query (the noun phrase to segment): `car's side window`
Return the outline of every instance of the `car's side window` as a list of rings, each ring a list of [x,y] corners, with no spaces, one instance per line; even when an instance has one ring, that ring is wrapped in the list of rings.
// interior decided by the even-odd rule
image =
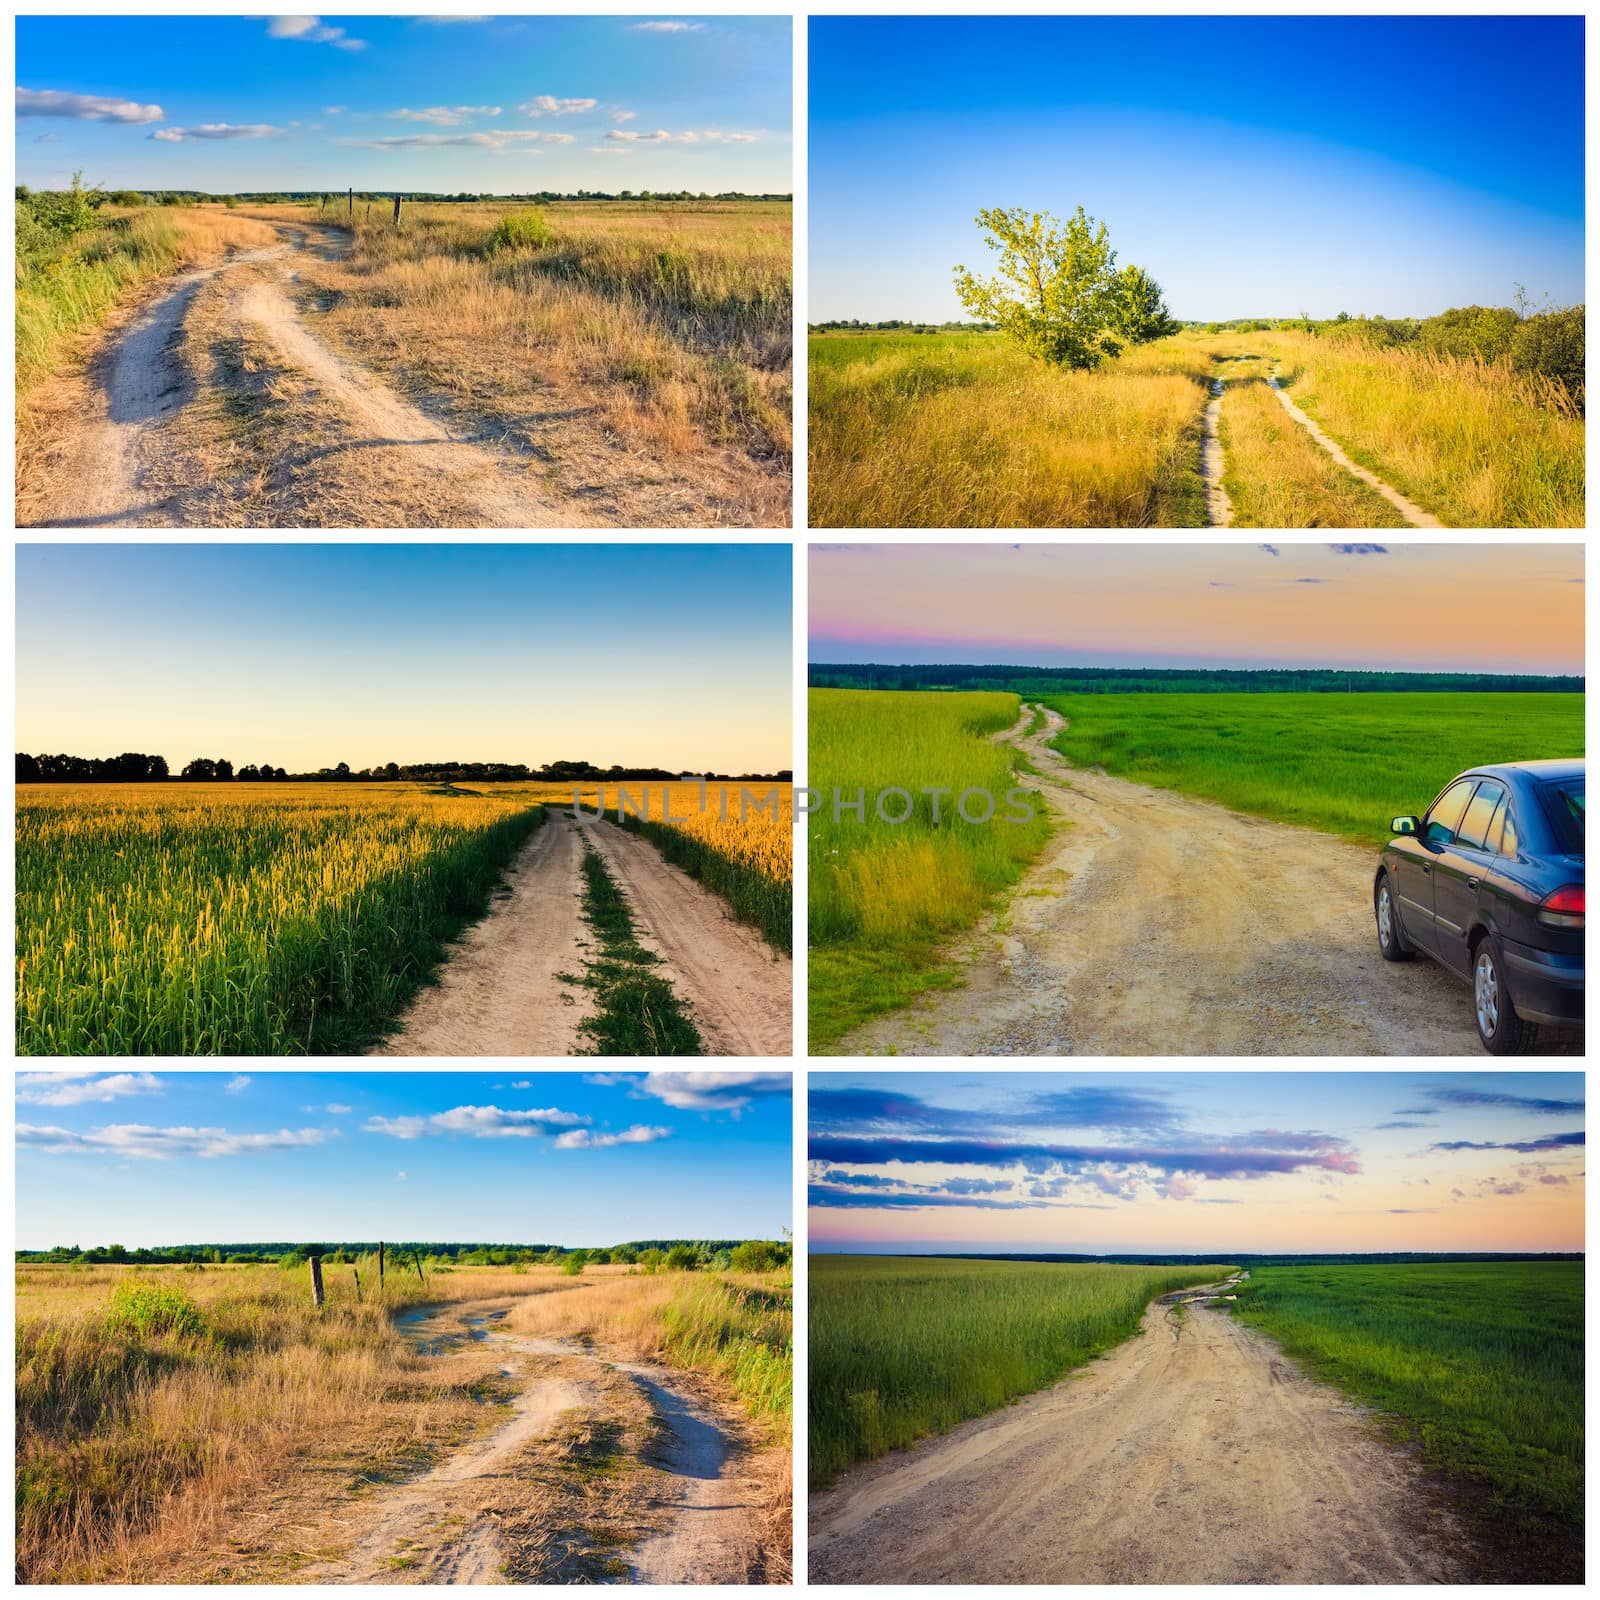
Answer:
[[[1423,835],[1429,843],[1448,845],[1454,842],[1456,831],[1477,781],[1468,778],[1451,785],[1429,811]]]
[[[1503,826],[1507,805],[1508,795],[1502,791],[1485,833],[1484,848],[1487,853],[1494,854],[1499,853]]]
[[[1518,852],[1518,837],[1513,816],[1507,806],[1504,817],[1502,835],[1499,847],[1501,855],[1515,857]]]
[[[1464,848],[1483,849],[1490,827],[1505,792],[1498,783],[1484,782],[1478,786],[1456,830],[1456,844]]]

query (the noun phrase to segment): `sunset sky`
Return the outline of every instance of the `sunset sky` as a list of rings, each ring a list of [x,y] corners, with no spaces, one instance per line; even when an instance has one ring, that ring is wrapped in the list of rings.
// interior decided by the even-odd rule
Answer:
[[[775,772],[792,766],[792,555],[785,545],[417,545],[19,545],[17,556],[17,749],[98,757],[133,751],[164,755],[175,772],[198,754],[309,772],[344,761],[355,770],[384,762],[585,760],[695,771]]]
[[[555,1243],[583,1248],[657,1237],[714,1238],[773,1237],[792,1223],[791,1076],[788,1072],[527,1072],[502,1075],[452,1072],[30,1072],[17,1075],[17,1241],[22,1248],[119,1243],[131,1248],[172,1244],[399,1238],[440,1242]]]
[[[1584,1249],[1584,1077],[1580,1072],[1283,1072],[997,1073],[960,1070],[948,1073],[811,1073],[808,1099],[811,1251],[1173,1252],[1571,1251]]]
[[[1335,544],[1093,544],[812,546],[809,571],[810,658],[813,663],[968,663],[1177,667],[1320,667],[1574,674],[1584,672],[1584,554],[1581,544],[1437,545],[1359,542]]]

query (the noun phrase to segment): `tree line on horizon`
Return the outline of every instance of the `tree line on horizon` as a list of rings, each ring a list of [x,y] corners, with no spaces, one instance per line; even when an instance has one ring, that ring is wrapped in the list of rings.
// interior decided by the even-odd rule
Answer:
[[[1027,694],[1204,693],[1242,692],[1273,693],[1500,692],[1584,693],[1584,677],[1529,674],[1461,674],[1400,670],[1280,669],[1057,667],[993,664],[930,664],[812,663],[808,671],[811,688],[897,690],[989,690]]]
[[[236,766],[226,758],[196,757],[173,775],[165,756],[127,752],[109,758],[17,753],[15,779],[17,783],[268,782],[311,782],[440,781],[595,783],[626,781],[672,782],[682,779],[683,770],[614,765],[604,769],[586,761],[557,761],[534,767],[518,763],[439,761],[403,764],[391,762],[357,770],[344,763],[294,775],[269,763]],[[775,773],[697,774],[711,781],[792,781],[792,770]]]

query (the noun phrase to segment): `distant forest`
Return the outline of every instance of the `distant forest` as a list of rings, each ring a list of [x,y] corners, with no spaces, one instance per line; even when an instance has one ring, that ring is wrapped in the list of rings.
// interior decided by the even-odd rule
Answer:
[[[683,770],[613,766],[603,769],[582,761],[557,761],[534,769],[524,764],[448,761],[401,764],[393,762],[357,770],[342,762],[333,767],[294,775],[269,763],[238,766],[225,758],[194,758],[175,775],[164,756],[127,752],[114,757],[17,754],[15,778],[16,783],[269,782],[375,782],[379,781],[595,783],[679,781]],[[792,771],[773,774],[695,774],[711,781],[791,782]]]
[[[1154,669],[1095,667],[1037,667],[1021,665],[905,665],[812,663],[808,673],[812,688],[919,690],[996,690],[1029,695],[1135,693],[1262,693],[1510,692],[1583,693],[1586,680],[1577,676],[1430,673],[1399,671],[1342,671],[1335,669]]]
[[[60,1245],[48,1250],[16,1250],[17,1262],[36,1264],[140,1264],[147,1265],[274,1264],[299,1267],[313,1254],[333,1265],[377,1252],[378,1240],[332,1244],[281,1241],[226,1244],[186,1244],[130,1250],[118,1244],[81,1248],[76,1245]],[[664,1255],[687,1247],[696,1262],[713,1262],[747,1241],[740,1239],[700,1240],[646,1238],[607,1248],[576,1250],[556,1244],[434,1243],[423,1241],[384,1241],[387,1255],[397,1268],[420,1256],[425,1264],[498,1265],[560,1264],[576,1253],[588,1264],[635,1264],[650,1251]],[[788,1244],[764,1240],[783,1261],[788,1259]]]
[[[958,1259],[1083,1264],[1105,1263],[1150,1266],[1225,1264],[1243,1267],[1406,1264],[1583,1261],[1583,1252],[1421,1252],[1266,1254],[1244,1253],[1223,1249],[1205,1254],[1180,1254],[1166,1253],[1093,1255],[1054,1253],[944,1252],[904,1252],[908,1259]]]

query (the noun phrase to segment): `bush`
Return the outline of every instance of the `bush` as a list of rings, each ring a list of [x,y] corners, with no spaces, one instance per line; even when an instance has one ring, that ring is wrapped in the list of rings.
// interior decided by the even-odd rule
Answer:
[[[533,210],[510,213],[501,218],[488,237],[486,253],[493,254],[503,250],[544,249],[554,242],[554,234],[541,210]]]
[[[777,1263],[774,1248],[767,1240],[749,1240],[737,1245],[731,1253],[731,1266],[733,1270],[743,1272],[762,1272],[772,1270]]]
[[[698,1257],[698,1253],[693,1246],[682,1244],[675,1245],[667,1252],[664,1265],[670,1270],[694,1270]]]
[[[1520,321],[1518,313],[1510,307],[1490,308],[1471,306],[1451,309],[1423,321],[1418,330],[1418,342],[1425,348],[1460,358],[1475,359],[1492,362],[1508,354]]]
[[[640,1253],[638,1257],[638,1263],[646,1272],[653,1273],[661,1269],[666,1259],[664,1252],[657,1248],[650,1248]]]
[[[1529,317],[1518,326],[1511,340],[1510,357],[1513,367],[1520,372],[1537,373],[1561,383],[1581,401],[1585,386],[1585,308],[1581,305],[1542,313]]]
[[[586,1255],[584,1251],[579,1250],[568,1253],[561,1266],[562,1273],[566,1275],[578,1275],[582,1273],[586,1264]]]
[[[113,1329],[146,1337],[162,1334],[199,1335],[206,1331],[205,1319],[199,1308],[183,1291],[157,1283],[125,1279],[116,1286],[108,1313],[108,1322]]]

